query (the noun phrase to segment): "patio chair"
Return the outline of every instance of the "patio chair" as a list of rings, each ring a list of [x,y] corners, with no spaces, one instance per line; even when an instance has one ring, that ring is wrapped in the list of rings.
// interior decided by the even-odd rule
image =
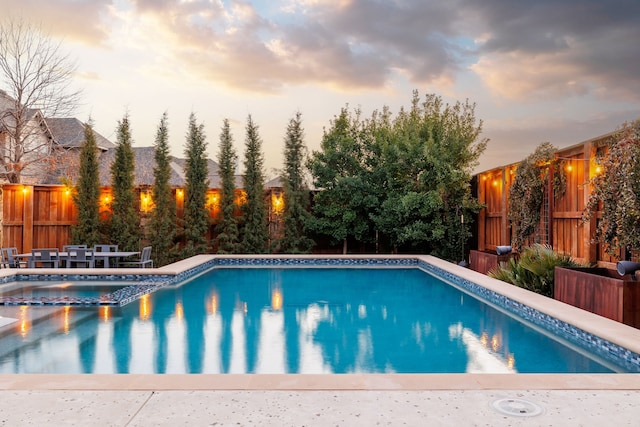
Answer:
[[[152,246],[147,246],[142,249],[141,255],[139,260],[131,261],[123,261],[118,264],[119,267],[136,267],[145,268],[148,266],[153,269],[153,261],[151,257]]]
[[[93,246],[93,251],[96,252],[118,252],[118,246],[117,244],[111,245],[113,244],[97,244]]]
[[[27,260],[21,260],[18,256],[18,251],[16,247],[5,247],[7,248],[2,248],[1,253],[1,266],[4,268],[18,268],[27,266]]]
[[[36,249],[32,249],[32,255],[29,261],[29,266],[33,268],[37,267],[38,264],[42,267],[50,266],[52,268],[58,268],[60,260],[58,251],[59,252],[57,248],[40,248]]]
[[[93,246],[94,258],[97,261],[101,261],[96,258],[94,253],[101,252],[118,252],[119,248],[118,249],[118,245],[106,244],[96,244]],[[104,262],[105,263],[109,263],[110,259],[105,257]],[[109,265],[105,265],[105,267],[109,267]]]
[[[68,268],[75,267],[73,266],[79,267],[94,268],[94,261],[93,252],[85,247],[86,248],[77,248],[69,250],[66,259],[66,267]]]

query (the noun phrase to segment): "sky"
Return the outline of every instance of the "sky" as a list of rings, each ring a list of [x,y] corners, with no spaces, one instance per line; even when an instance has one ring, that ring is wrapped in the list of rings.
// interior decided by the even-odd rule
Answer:
[[[308,152],[319,150],[323,132],[342,108],[360,109],[365,117],[386,106],[394,113],[410,104],[413,92],[439,95],[449,104],[467,100],[476,104],[476,117],[483,122],[482,138],[490,139],[474,173],[520,161],[546,140],[560,149],[614,131],[626,122],[640,118],[640,0],[255,0],[0,0],[0,15],[17,16],[37,23],[60,43],[60,49],[76,63],[75,85],[82,90],[82,102],[74,115],[82,121],[93,120],[95,130],[115,143],[117,122],[128,114],[135,146],[152,146],[162,113],[168,112],[171,153],[183,158],[189,115],[193,112],[207,135],[209,159],[217,159],[220,129],[225,118],[229,119],[240,164],[244,153],[245,127],[249,114],[260,129],[267,178],[275,177],[283,162],[284,137],[288,121],[301,111]]]

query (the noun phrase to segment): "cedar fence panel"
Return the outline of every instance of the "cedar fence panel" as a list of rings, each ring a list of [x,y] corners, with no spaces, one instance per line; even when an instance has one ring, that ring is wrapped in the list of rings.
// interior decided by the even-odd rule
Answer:
[[[19,248],[23,248],[23,234],[24,224],[23,219],[26,195],[26,193],[21,186],[10,186],[4,185],[2,192],[2,247],[10,247],[14,246]]]
[[[586,146],[582,146],[575,149],[558,153],[563,168],[562,172],[566,180],[566,189],[562,195],[554,199],[552,214],[551,243],[554,249],[558,252],[570,254],[575,258],[585,262],[591,258],[589,254],[591,243],[590,223],[583,221],[583,213],[587,203],[589,192],[590,160],[590,149]]]
[[[478,179],[478,200],[486,206],[479,214],[478,229],[478,250],[483,251],[491,251],[495,250],[496,246],[508,244],[510,240],[509,231],[507,227],[508,222],[507,217],[507,201],[506,194],[511,182],[511,176],[510,169],[505,168],[491,171],[481,174]]]
[[[2,184],[0,198],[1,226],[1,239],[2,247],[17,247],[19,252],[30,252],[32,248],[41,248],[48,247],[60,249],[71,242],[71,228],[77,221],[77,209],[73,201],[71,189],[58,185],[42,185]],[[283,203],[281,188],[271,188],[265,191],[265,196],[269,209],[269,229],[272,239],[280,235],[282,224],[281,218]],[[210,225],[206,237],[210,242],[215,243],[215,229],[220,209],[220,192],[216,189],[209,189],[206,198],[206,206],[210,215]],[[147,186],[135,189],[138,194],[136,206],[144,226],[153,207],[151,188]],[[99,203],[100,215],[103,220],[109,217],[113,196],[109,186],[101,189]],[[178,222],[184,218],[184,190],[178,187],[174,192]],[[244,192],[238,188],[236,199],[239,206],[244,199]],[[240,214],[240,209],[235,213]]]
[[[569,254],[577,260],[611,268],[618,259],[608,255],[602,246],[593,241],[595,234],[598,213],[586,222],[583,218],[583,213],[587,205],[590,193],[589,179],[600,172],[596,161],[596,153],[606,149],[605,144],[610,135],[605,135],[558,151],[556,155],[563,166],[562,172],[566,180],[566,190],[562,195],[556,198],[549,196],[553,193],[552,176],[547,187],[548,206],[544,205],[539,230],[540,235],[532,236],[531,241],[549,242],[555,251]],[[493,251],[497,245],[510,245],[511,237],[508,219],[509,189],[517,170],[517,164],[507,166],[486,171],[476,175],[478,191],[475,197],[486,206],[479,212],[477,221],[478,251]]]

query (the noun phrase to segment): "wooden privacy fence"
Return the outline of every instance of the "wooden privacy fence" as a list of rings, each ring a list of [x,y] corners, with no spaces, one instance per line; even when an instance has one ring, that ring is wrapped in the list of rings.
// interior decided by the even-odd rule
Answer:
[[[60,248],[64,245],[71,243],[71,228],[77,221],[77,209],[74,203],[71,188],[59,185],[38,185],[4,184],[1,187],[0,202],[1,224],[0,228],[2,247],[17,247],[20,252],[29,252],[33,248]],[[270,187],[265,192],[268,210],[268,226],[271,238],[277,237],[281,231],[282,223],[283,201],[282,188]],[[220,210],[220,193],[218,189],[209,189],[206,196],[206,207],[210,215],[210,225],[206,238],[211,243],[215,237],[216,218]],[[149,186],[137,188],[137,207],[143,227],[153,208],[152,192]],[[102,188],[99,203],[101,215],[104,219],[109,212],[112,196],[110,188]],[[173,193],[178,219],[184,218],[184,189],[176,188]],[[241,204],[244,197],[243,190],[236,190],[236,204]]]
[[[17,247],[19,251],[29,251],[35,247],[60,247],[70,241],[70,233],[71,225],[75,223],[77,213],[72,198],[70,189],[63,186],[44,186],[14,185],[4,184],[2,188],[2,247]]]
[[[556,155],[563,167],[562,172],[566,179],[566,191],[555,199],[553,195],[553,176],[549,177],[541,213],[541,220],[536,231],[528,243],[539,243],[551,245],[555,251],[569,254],[577,260],[611,267],[615,259],[606,254],[602,246],[593,241],[597,223],[598,213],[586,221],[582,218],[590,195],[589,179],[599,172],[596,156],[598,151],[604,149],[604,144],[610,135],[606,135],[558,151]],[[497,245],[511,245],[511,229],[508,219],[509,191],[517,172],[518,163],[482,172],[477,175],[477,199],[486,206],[478,213],[477,231],[477,251],[495,251]]]

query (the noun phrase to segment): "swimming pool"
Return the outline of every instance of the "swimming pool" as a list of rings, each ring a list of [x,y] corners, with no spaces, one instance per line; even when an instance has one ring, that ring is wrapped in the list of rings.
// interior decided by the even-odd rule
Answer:
[[[124,307],[78,307],[57,309],[45,318],[28,324],[32,311],[40,312],[41,308],[15,307],[21,331],[2,338],[0,372],[187,373],[226,373],[471,372],[589,372],[634,371],[633,367],[617,365],[596,355],[584,356],[585,351],[548,333],[536,333],[522,322],[457,288],[464,288],[464,280],[451,286],[427,273],[430,267],[410,258],[401,260],[308,260],[287,262],[274,258],[220,258],[210,272],[178,287],[164,288]],[[288,269],[293,264],[314,269]],[[525,343],[526,336],[536,336]],[[424,317],[435,312],[437,317]],[[331,268],[340,265],[352,268]]]

